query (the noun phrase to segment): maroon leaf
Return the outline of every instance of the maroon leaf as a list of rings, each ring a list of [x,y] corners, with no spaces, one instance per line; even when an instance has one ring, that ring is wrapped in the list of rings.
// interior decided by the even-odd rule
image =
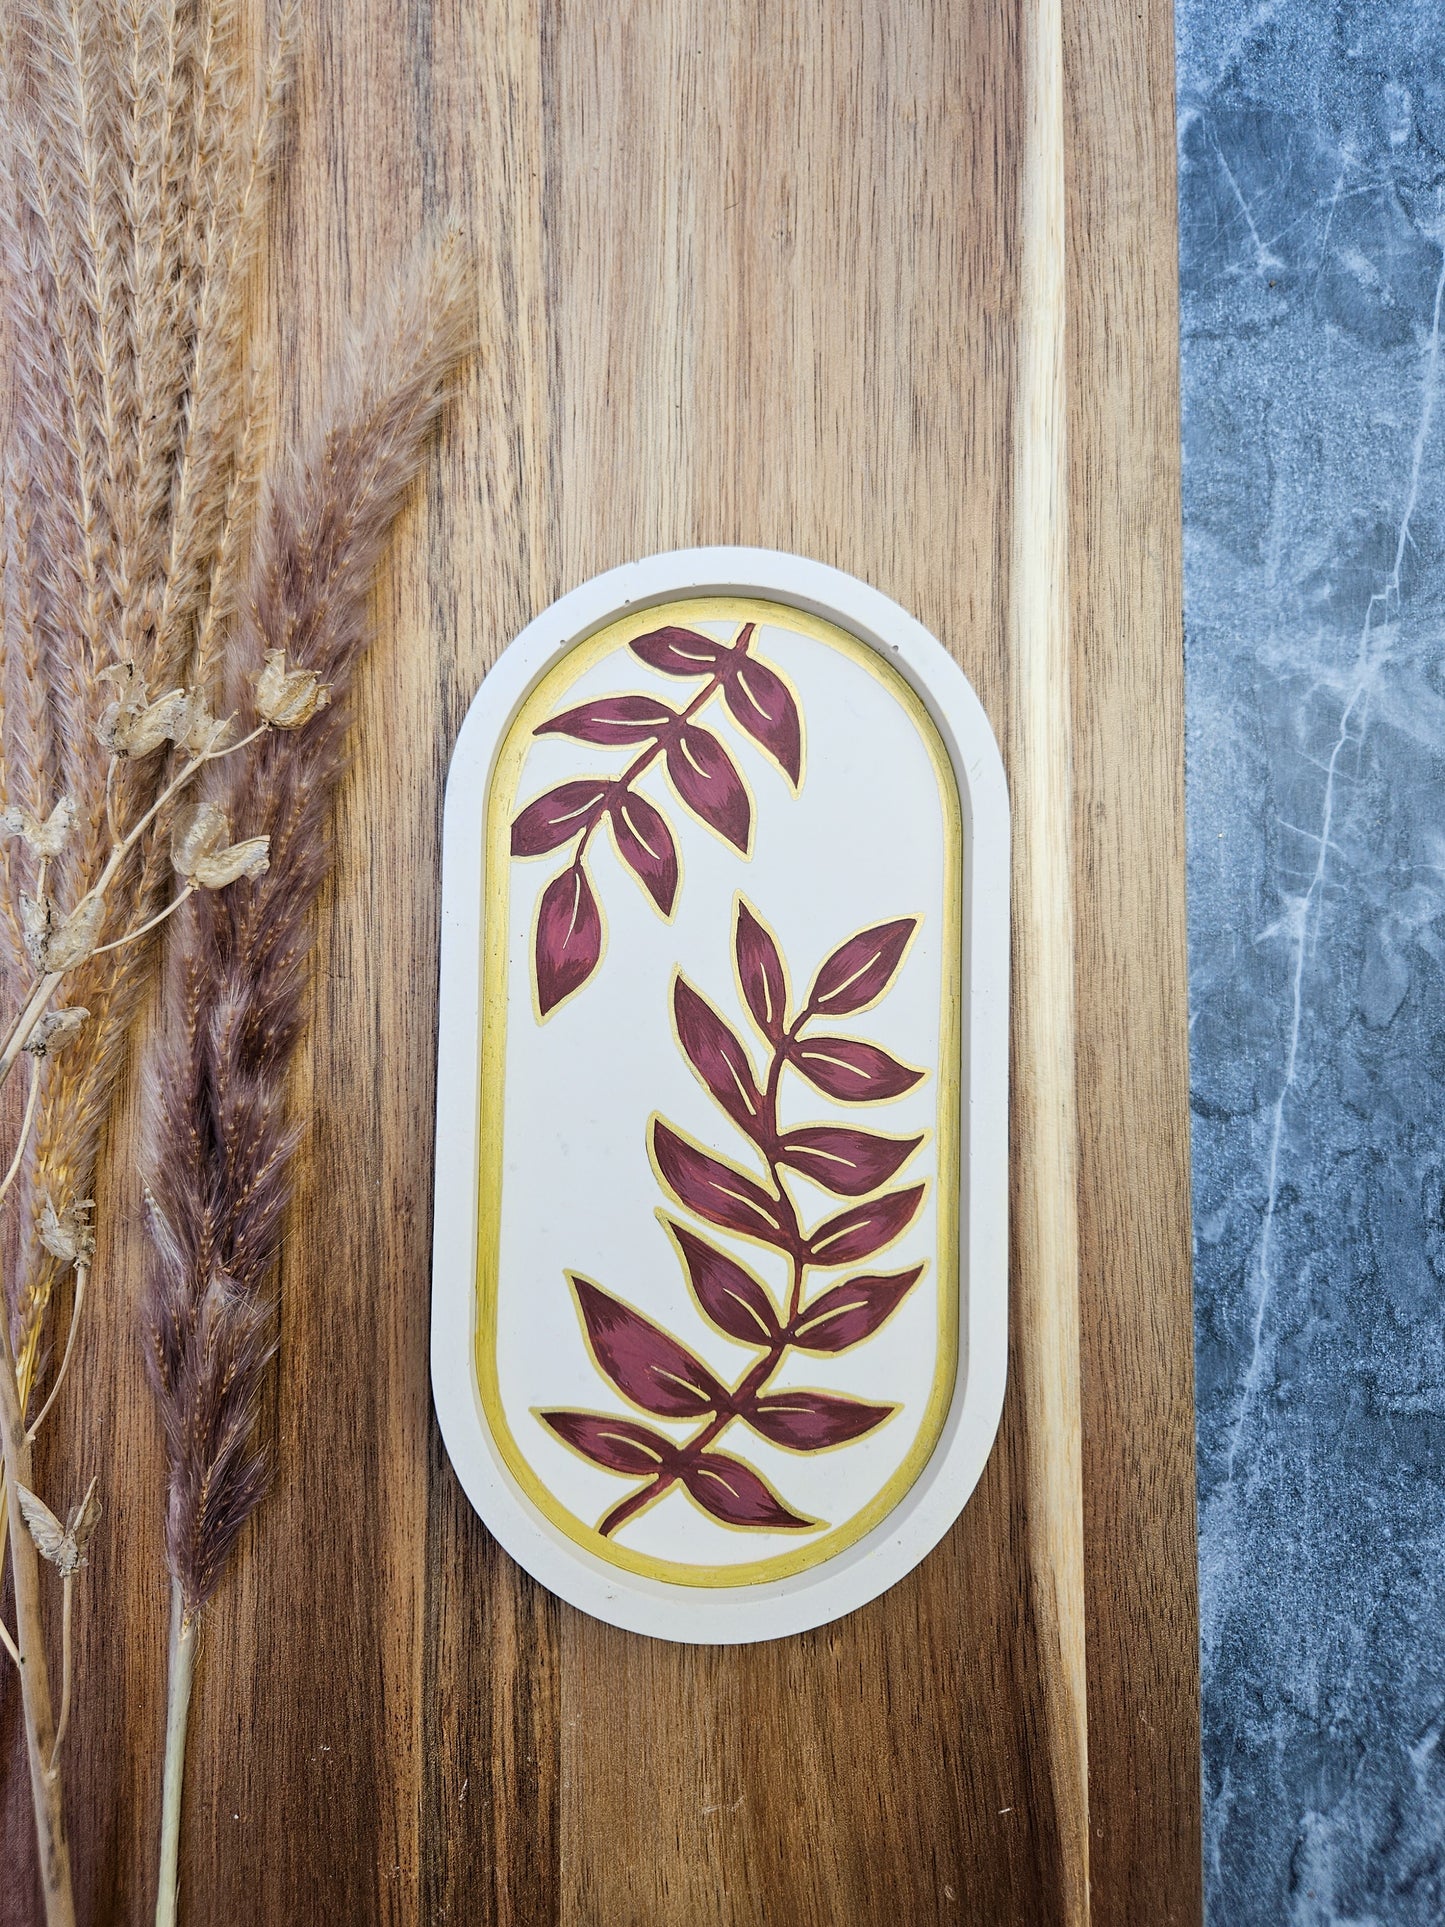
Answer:
[[[905,1138],[881,1136],[846,1127],[820,1126],[792,1130],[782,1139],[778,1154],[780,1161],[837,1194],[850,1197],[864,1196],[892,1178],[923,1141],[921,1135]]]
[[[835,1286],[804,1307],[790,1329],[790,1341],[801,1350],[830,1354],[842,1352],[872,1335],[888,1319],[925,1269],[921,1264],[900,1273],[888,1275],[864,1275]]]
[[[695,725],[687,725],[667,747],[667,770],[681,800],[695,815],[746,854],[750,838],[751,804],[740,775],[716,736]]]
[[[668,1417],[696,1417],[718,1409],[728,1396],[709,1370],[675,1339],[621,1301],[581,1275],[568,1274],[577,1295],[589,1341],[599,1366],[625,1396],[651,1413]]]
[[[610,786],[605,778],[589,778],[566,783],[538,797],[517,816],[511,827],[511,854],[515,857],[529,857],[547,852],[572,839],[595,820],[599,806]]]
[[[710,673],[730,652],[727,647],[696,631],[676,626],[666,626],[635,638],[630,645],[632,652],[656,671],[675,676],[700,676]]]
[[[598,1465],[629,1476],[655,1473],[673,1462],[677,1451],[672,1441],[629,1419],[584,1412],[548,1411],[537,1415],[568,1445]]]
[[[787,1240],[780,1227],[776,1203],[756,1182],[735,1168],[700,1151],[659,1118],[653,1124],[653,1151],[663,1180],[682,1204],[721,1228],[755,1237],[769,1244],[786,1248]]]
[[[787,980],[784,966],[773,936],[744,902],[739,901],[735,938],[735,952],[742,991],[751,1013],[764,1036],[774,1043],[781,1038],[787,1023]]]
[[[535,962],[539,1008],[543,1018],[586,981],[600,960],[602,940],[601,916],[582,864],[575,862],[548,884],[540,900],[535,937]]]
[[[648,799],[632,791],[624,791],[609,811],[618,850],[624,861],[639,879],[664,916],[670,916],[675,902],[679,873],[676,847],[666,820]]]
[[[721,1452],[713,1452],[682,1460],[678,1471],[689,1493],[704,1510],[725,1523],[738,1526],[769,1528],[805,1528],[815,1523],[788,1511],[757,1472],[741,1461]]]
[[[809,1246],[810,1262],[829,1267],[850,1264],[872,1255],[894,1240],[912,1220],[923,1197],[925,1185],[919,1184],[852,1207],[825,1222],[812,1236]]]
[[[880,1101],[899,1095],[915,1086],[926,1073],[906,1066],[875,1045],[860,1040],[827,1036],[795,1040],[789,1051],[789,1060],[815,1087],[831,1098],[847,1102]]]
[[[758,1279],[729,1255],[715,1249],[687,1228],[670,1220],[668,1224],[686,1268],[693,1293],[705,1315],[726,1335],[752,1345],[769,1345],[779,1334],[777,1315],[770,1296]]]
[[[728,671],[723,686],[725,703],[740,727],[753,737],[784,770],[795,790],[800,782],[802,757],[801,723],[795,699],[778,673],[765,662],[750,656],[740,656]]]
[[[897,1408],[887,1405],[875,1405],[840,1395],[803,1391],[791,1391],[760,1395],[743,1409],[741,1417],[771,1443],[798,1452],[816,1451],[850,1442],[873,1430]]]
[[[755,1081],[748,1052],[733,1031],[685,979],[678,975],[674,987],[674,1009],[679,1039],[686,1056],[715,1100],[747,1136],[758,1137],[765,1107]]]
[[[832,1015],[849,1015],[865,1009],[882,995],[895,973],[919,919],[905,918],[872,927],[844,943],[821,965],[810,994],[809,1010]]]
[[[669,705],[652,696],[624,695],[591,701],[564,712],[539,725],[534,732],[537,736],[556,734],[591,743],[612,746],[631,744],[654,738],[676,719],[676,713]]]

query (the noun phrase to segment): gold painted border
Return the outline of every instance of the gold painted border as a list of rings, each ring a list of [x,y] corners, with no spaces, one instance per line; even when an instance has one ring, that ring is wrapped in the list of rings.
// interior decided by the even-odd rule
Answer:
[[[959,1312],[963,816],[954,769],[931,714],[917,693],[881,653],[826,619],[768,598],[708,596],[665,601],[620,617],[572,646],[539,678],[508,725],[489,780],[485,837],[477,1309],[475,1360],[479,1396],[489,1429],[513,1478],[549,1522],[584,1549],[619,1569],[676,1584],[713,1588],[757,1584],[806,1571],[850,1547],[891,1513],[922,1472],[938,1443],[957,1377]],[[533,728],[589,668],[663,620],[755,622],[790,630],[836,649],[870,673],[906,709],[931,757],[939,790],[945,832],[944,917],[937,1108],[938,1260],[936,1268],[938,1360],[926,1410],[911,1450],[884,1487],[856,1513],[805,1546],[737,1565],[709,1566],[666,1560],[618,1545],[568,1511],[534,1471],[508,1423],[500,1392],[495,1353],[503,1161],[503,1106],[508,1009],[507,960],[510,900],[510,823]]]

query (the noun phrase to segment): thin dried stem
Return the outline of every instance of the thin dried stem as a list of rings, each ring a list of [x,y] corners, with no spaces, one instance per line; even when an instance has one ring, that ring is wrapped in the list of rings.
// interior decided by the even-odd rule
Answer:
[[[62,1676],[60,1709],[49,1764],[49,1772],[53,1774],[58,1768],[59,1754],[68,1724],[71,1704],[72,1674],[72,1616],[73,1594],[76,1575],[74,1571],[65,1571],[62,1582]]]
[[[11,1163],[0,1183],[0,1201],[8,1193],[18,1173],[29,1143],[39,1091],[41,1075],[39,1061],[34,1061],[32,1067],[32,1074],[15,1150]]]
[[[75,1291],[64,1353],[56,1377],[40,1410],[30,1423],[26,1432],[26,1443],[32,1444],[40,1428],[55,1402],[65,1380],[74,1351],[84,1304],[90,1269],[90,1265],[77,1265]]]
[[[155,1927],[175,1927],[179,1890],[179,1852],[186,1741],[199,1627],[198,1616],[186,1612],[180,1585],[173,1582],[168,1670],[167,1716],[162,1795],[162,1820]]]
[[[58,1766],[53,1766],[54,1731],[41,1611],[38,1553],[21,1510],[19,1493],[31,1480],[30,1448],[25,1438],[14,1355],[6,1319],[0,1319],[0,1432],[7,1486],[11,1566],[15,1603],[23,1713],[47,1927],[74,1927],[75,1918],[64,1820],[63,1791]]]
[[[145,922],[118,938],[97,947],[93,954],[98,956],[132,943],[147,935],[174,915],[194,893],[195,886],[187,885],[169,904]]]

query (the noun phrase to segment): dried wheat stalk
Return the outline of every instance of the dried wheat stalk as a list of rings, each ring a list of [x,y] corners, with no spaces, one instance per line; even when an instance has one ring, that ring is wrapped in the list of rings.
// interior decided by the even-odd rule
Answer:
[[[425,442],[474,329],[474,301],[455,236],[433,250],[351,346],[320,432],[286,460],[265,495],[237,631],[227,649],[228,707],[272,727],[247,757],[207,773],[204,804],[243,837],[268,839],[271,865],[250,889],[194,897],[177,920],[166,963],[162,1037],[147,1078],[149,1125],[147,1176],[156,1257],[142,1306],[148,1362],[165,1429],[169,1467],[167,1549],[173,1585],[169,1707],[158,1922],[174,1919],[184,1741],[198,1622],[270,1472],[258,1425],[263,1378],[276,1340],[271,1286],[298,1127],[286,1114],[286,1081],[305,1017],[311,908],[332,861],[328,821],[343,763],[354,676],[368,639],[367,595],[391,525],[419,468]]]
[[[0,517],[0,752],[8,831],[0,880],[0,979],[15,1021],[0,1052],[3,1084],[63,981],[68,1003],[89,1013],[62,1056],[32,1054],[24,1099],[12,1083],[0,1093],[11,1156],[0,1248],[4,1271],[0,1405],[8,1499],[0,1530],[11,1538],[21,1676],[48,1919],[72,1918],[56,1746],[38,1617],[37,1507],[25,1512],[18,1489],[30,1483],[31,1403],[58,1281],[73,1268],[77,1285],[60,1373],[70,1361],[92,1250],[84,1212],[131,1022],[155,968],[151,930],[171,887],[165,856],[171,804],[222,744],[209,714],[180,684],[233,603],[259,455],[246,372],[250,272],[262,226],[290,45],[284,30],[255,89],[245,80],[239,0],[7,0],[0,8],[0,241],[5,360]]]

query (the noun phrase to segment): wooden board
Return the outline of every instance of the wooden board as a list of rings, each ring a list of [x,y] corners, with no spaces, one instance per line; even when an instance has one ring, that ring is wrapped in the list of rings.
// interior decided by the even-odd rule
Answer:
[[[458,212],[479,246],[488,352],[468,386],[374,604],[382,635],[340,823],[340,880],[323,908],[314,1021],[298,1099],[312,1120],[283,1269],[283,1352],[274,1423],[282,1476],[206,1625],[189,1762],[183,1883],[191,1921],[488,1922],[518,1927],[825,1927],[1083,1919],[1086,1836],[1095,1921],[1140,1924],[1200,1916],[1185,1022],[1171,20],[1163,0],[1070,0],[1064,11],[1068,123],[1074,857],[1088,1835],[1056,1769],[1057,1644],[1043,1637],[1027,1550],[1044,1439],[1015,1382],[995,1456],[963,1518],[935,1554],[890,1595],[840,1624],[770,1648],[681,1650],[618,1633],[550,1600],[491,1544],[449,1474],[430,1415],[426,1367],[438,840],[442,778],[453,734],[487,662],[534,612],[586,575],[646,551],[709,541],[789,547],[856,572],[908,606],[958,654],[1007,744],[1017,692],[1006,639],[1017,306],[1020,34],[1013,10],[978,1],[801,0],[793,7],[524,0],[321,0],[309,7],[271,301],[290,391],[308,406],[343,324],[428,219]],[[62,1455],[101,1473],[111,1509],[78,1609],[80,1690],[70,1767],[78,1906],[88,1922],[146,1919],[157,1824],[165,1625],[158,1444],[130,1320],[142,1249],[126,1132],[114,1148],[95,1315],[41,1469],[68,1490]],[[9,1695],[6,1841],[24,1838]],[[0,1920],[31,1918],[24,1882],[5,1868]]]

